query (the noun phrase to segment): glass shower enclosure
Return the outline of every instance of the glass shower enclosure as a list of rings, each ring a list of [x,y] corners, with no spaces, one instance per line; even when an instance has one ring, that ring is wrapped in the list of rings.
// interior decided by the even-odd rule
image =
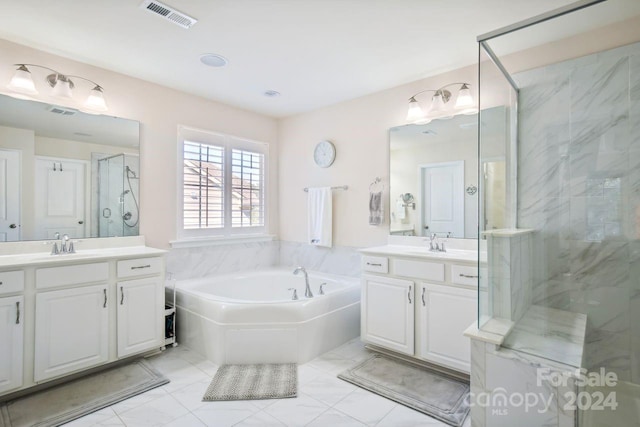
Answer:
[[[490,357],[508,366],[507,355],[519,358],[520,368],[538,367],[530,371],[533,391],[538,368],[614,375],[616,386],[565,388],[584,401],[574,401],[577,411],[574,426],[636,425],[640,416],[640,125],[640,43],[608,46],[603,40],[640,9],[637,4],[620,0],[576,2],[547,14],[479,37],[479,80],[480,102],[479,129],[480,210],[478,327],[482,331],[505,337],[498,350],[486,354],[488,371]],[[572,415],[563,411],[561,388],[549,388],[556,401],[555,414],[522,413],[522,420],[536,420],[533,425],[562,425],[562,418]],[[481,416],[483,426],[506,425],[500,414],[488,409]],[[502,144],[487,138],[487,128],[504,127]],[[493,218],[504,216],[506,228],[495,228]],[[497,106],[503,106],[504,115],[486,114]],[[599,396],[612,405],[595,405]],[[510,414],[515,415],[520,408],[510,408]]]
[[[98,206],[97,213],[98,237],[118,237],[139,235],[139,196],[138,157],[124,154],[111,155],[98,160]]]

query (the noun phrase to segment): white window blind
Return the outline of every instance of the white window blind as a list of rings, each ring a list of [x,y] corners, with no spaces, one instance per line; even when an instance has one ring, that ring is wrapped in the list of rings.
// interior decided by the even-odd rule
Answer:
[[[181,127],[179,132],[182,154],[182,191],[181,200],[182,212],[180,216],[182,223],[179,232],[180,237],[200,237],[209,235],[266,234],[266,187],[267,145],[224,135],[189,129]]]
[[[184,141],[184,161],[183,180],[184,188],[183,207],[184,229],[224,228],[224,147],[215,146],[194,142]]]
[[[260,153],[237,149],[233,149],[231,155],[232,159],[231,163],[232,181],[232,211],[231,215],[232,227],[241,227],[264,226],[264,204],[263,171],[264,155]]]

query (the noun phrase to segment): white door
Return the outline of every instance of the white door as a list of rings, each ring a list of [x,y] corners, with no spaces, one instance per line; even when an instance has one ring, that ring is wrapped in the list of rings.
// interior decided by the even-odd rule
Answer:
[[[16,241],[20,240],[20,193],[21,189],[20,162],[20,152],[9,150],[0,150],[0,241]]]
[[[434,232],[444,234],[449,233],[453,237],[464,238],[464,161],[427,164],[420,166],[420,185],[422,197],[421,212],[422,228],[422,235],[426,236]]]
[[[154,348],[159,348],[163,346],[164,301],[164,287],[161,279],[156,277],[145,279],[126,281],[117,283],[117,337],[118,347],[117,352],[119,358]]]
[[[470,339],[462,334],[466,329],[477,320],[477,291],[444,285],[420,284],[420,295],[418,300],[420,305],[420,322],[419,329],[421,343],[419,357],[466,373],[470,373]]]
[[[108,360],[108,311],[107,284],[36,293],[35,357],[34,378],[37,382],[104,363]]]
[[[363,275],[361,321],[362,337],[364,341],[407,354],[413,355],[414,351],[414,285],[413,281],[395,279],[370,275]]]
[[[23,305],[24,299],[21,295],[16,297],[10,297],[0,298],[0,393],[1,393],[21,387],[23,383],[23,344],[24,324]]]
[[[87,162],[65,159],[36,157],[35,184],[35,239],[52,239],[55,233],[66,234],[73,238],[86,237],[86,214],[85,197],[87,174]]]

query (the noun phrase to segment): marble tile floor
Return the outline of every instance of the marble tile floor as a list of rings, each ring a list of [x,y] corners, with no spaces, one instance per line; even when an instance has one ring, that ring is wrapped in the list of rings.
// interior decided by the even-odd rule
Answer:
[[[371,354],[364,347],[358,338],[330,351],[307,363],[298,367],[298,398],[248,401],[214,402],[202,402],[201,398],[218,367],[200,355],[183,346],[168,349],[162,353],[148,359],[154,366],[172,381],[168,384],[116,404],[65,425],[71,427],[102,426],[117,426],[140,427],[146,426],[197,427],[207,426],[216,427],[269,427],[273,426],[348,427],[374,426],[381,427],[446,427],[442,422],[336,378],[337,374]],[[469,416],[463,427],[470,427]]]

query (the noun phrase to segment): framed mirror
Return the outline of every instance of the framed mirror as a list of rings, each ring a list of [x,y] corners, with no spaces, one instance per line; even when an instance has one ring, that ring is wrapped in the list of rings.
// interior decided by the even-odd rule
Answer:
[[[39,102],[0,95],[0,241],[15,241],[53,239],[57,233],[76,238],[127,236],[138,235],[140,210],[139,205],[139,122],[103,115],[91,115],[77,110]]]
[[[408,125],[391,128],[389,132],[390,144],[390,235],[427,236],[434,232],[443,237],[473,239],[478,237],[478,210],[495,205],[479,200],[479,187],[486,189],[483,193],[494,200],[504,193],[504,156],[500,157],[501,151],[496,150],[495,157],[483,159],[482,168],[486,172],[479,176],[484,182],[478,183],[478,115],[459,115],[447,120],[435,120],[425,125]],[[502,107],[482,111],[483,122],[482,135],[484,143],[502,147],[506,140],[506,130],[499,120],[484,120],[495,115],[504,114]],[[492,220],[492,228],[501,228],[501,218],[496,215],[486,215]]]

